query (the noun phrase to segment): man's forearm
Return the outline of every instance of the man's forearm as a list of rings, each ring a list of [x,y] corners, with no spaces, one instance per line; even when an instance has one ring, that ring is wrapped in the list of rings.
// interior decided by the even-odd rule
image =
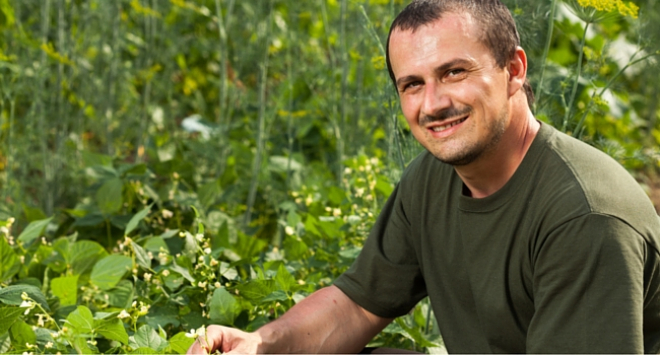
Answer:
[[[350,299],[338,288],[334,286],[329,286],[314,293],[293,307],[280,318],[264,326],[257,331],[262,340],[261,352],[272,353],[354,353],[358,352],[381,330],[393,319],[379,317],[365,310]]]

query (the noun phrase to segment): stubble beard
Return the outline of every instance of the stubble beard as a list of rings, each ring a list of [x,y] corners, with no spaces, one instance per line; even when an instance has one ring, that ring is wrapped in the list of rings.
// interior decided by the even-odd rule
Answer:
[[[463,147],[458,151],[450,155],[448,154],[443,154],[442,150],[434,152],[427,148],[437,159],[444,163],[454,166],[464,166],[472,163],[484,156],[498,145],[506,129],[506,117],[508,113],[505,108],[498,117],[488,128],[489,132],[491,133],[488,139],[477,141]],[[463,132],[469,136],[473,132]]]

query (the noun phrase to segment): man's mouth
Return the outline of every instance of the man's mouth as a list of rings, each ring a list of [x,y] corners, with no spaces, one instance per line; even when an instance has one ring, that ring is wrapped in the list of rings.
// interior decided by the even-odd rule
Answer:
[[[463,118],[445,125],[432,127],[430,129],[435,132],[441,132],[454,126],[459,124],[463,122],[468,118],[466,117]]]

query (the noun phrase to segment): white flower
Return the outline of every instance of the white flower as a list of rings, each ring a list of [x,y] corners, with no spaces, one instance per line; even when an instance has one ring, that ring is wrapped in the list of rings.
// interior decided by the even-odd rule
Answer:
[[[205,254],[211,254],[212,251],[211,248],[205,248],[204,251]]]
[[[130,316],[130,315],[126,310],[122,310],[118,316],[117,317],[117,318],[122,319],[129,318]]]
[[[286,226],[285,229],[285,233],[288,235],[293,235],[295,232],[294,228],[290,226]]]
[[[45,348],[49,348],[48,349],[53,347],[54,344],[53,343],[49,341],[49,343],[48,341],[45,345]]]
[[[186,337],[196,339],[197,337],[197,335],[194,328],[192,329],[191,329],[189,333],[185,333],[185,335]]]
[[[9,235],[9,229],[7,227],[3,226],[1,227],[0,228],[0,232],[4,233],[5,235]]]
[[[142,305],[138,313],[140,315],[145,315],[147,314],[150,307],[147,305]]]
[[[21,308],[29,308],[33,307],[33,302],[26,300],[25,300],[18,306]]]
[[[164,270],[162,273],[162,275],[166,277],[169,276],[170,272],[169,270]]]
[[[207,284],[208,283],[200,281],[198,284],[198,287],[203,288],[205,288]]]
[[[202,327],[196,330],[194,328],[189,331],[191,332],[185,333],[185,335],[186,337],[195,339],[199,337],[204,337],[205,335],[205,327],[202,326]]]
[[[200,242],[202,242],[204,238],[204,235],[200,233],[199,233],[195,235],[196,240]]]
[[[144,280],[148,282],[151,280],[152,274],[150,273],[144,273],[143,276]]]
[[[201,327],[196,330],[196,334],[199,336],[205,336],[205,327],[203,326]]]
[[[173,212],[166,209],[163,209],[161,212],[163,217],[166,219],[173,217]]]

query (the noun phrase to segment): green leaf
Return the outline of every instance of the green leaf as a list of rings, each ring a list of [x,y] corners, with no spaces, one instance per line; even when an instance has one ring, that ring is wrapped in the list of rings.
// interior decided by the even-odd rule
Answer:
[[[19,306],[23,301],[21,295],[24,292],[32,299],[41,305],[45,310],[49,311],[50,309],[47,302],[45,297],[39,288],[31,285],[11,285],[0,290],[0,302],[5,304]]]
[[[95,329],[97,333],[108,339],[117,341],[125,345],[128,345],[129,338],[127,333],[121,320],[115,318],[107,320],[97,321]]]
[[[134,290],[133,285],[130,281],[126,280],[121,280],[115,287],[107,291],[108,299],[108,303],[112,306],[122,308],[128,308],[133,300]]]
[[[74,275],[80,275],[89,272],[97,261],[105,258],[108,254],[106,250],[97,242],[86,240],[82,240],[74,243],[69,246],[69,254],[67,260],[70,265]]]
[[[197,195],[201,204],[204,208],[208,208],[210,206],[221,196],[222,190],[219,180],[215,180],[201,186],[198,191]]]
[[[46,227],[50,222],[54,218],[52,217],[46,219],[34,221],[29,224],[18,237],[18,240],[26,244],[27,244],[38,238],[43,232]]]
[[[36,335],[31,326],[30,326],[21,319],[15,321],[10,330],[11,343],[16,350],[23,350],[27,348],[26,344],[35,345],[36,341]]]
[[[178,354],[185,354],[190,347],[194,343],[195,339],[187,337],[184,332],[180,332],[175,335],[171,337],[169,341],[171,350]]]
[[[70,276],[60,277],[52,279],[51,284],[51,290],[55,296],[56,296],[60,299],[60,303],[62,306],[73,305],[77,304],[77,287],[78,275]]]
[[[186,279],[192,283],[195,283],[195,279],[190,274],[189,270],[179,265],[178,265],[175,260],[171,266],[170,265],[170,270],[178,273]]]
[[[133,241],[131,241],[131,245],[133,249],[135,255],[136,261],[140,266],[146,269],[151,269],[151,260],[149,256],[145,250],[139,245]]]
[[[20,264],[18,260],[18,257],[14,251],[4,237],[0,237],[0,282],[7,280],[14,276],[20,269]]]
[[[285,291],[291,291],[291,288],[297,284],[295,278],[289,273],[284,264],[280,264],[276,275],[274,279],[280,288]]]
[[[140,347],[130,352],[130,354],[141,354],[148,355],[157,354],[158,352],[154,349],[147,347]]]
[[[90,310],[85,306],[78,306],[76,310],[69,314],[67,318],[66,317],[66,322],[74,328],[78,334],[90,334],[94,329],[94,321],[93,316]]]
[[[161,252],[161,248],[167,253],[169,253],[169,248],[162,236],[157,236],[155,237],[150,238],[145,242],[144,247],[145,251],[149,252],[149,251],[153,253],[155,255]]]
[[[117,255],[113,254],[102,259],[93,266],[90,281],[93,284],[106,291],[114,287],[120,281],[127,271],[132,270],[133,262],[130,257],[122,255]]]
[[[378,176],[376,186],[375,185],[376,190],[380,191],[384,196],[390,196],[393,191],[393,187],[391,183],[383,176]]]
[[[86,150],[83,150],[82,153],[83,162],[86,167],[90,167],[100,165],[98,166],[103,166],[112,167],[112,157],[107,155],[99,154],[90,152]]]
[[[149,213],[151,209],[152,205],[149,205],[149,206],[137,213],[131,218],[126,227],[124,234],[127,235],[133,231],[138,225],[140,221],[144,219]]]
[[[353,246],[349,248],[341,251],[340,250],[339,254],[341,257],[353,260],[359,255],[362,249],[358,247]]]
[[[78,354],[91,354],[95,353],[89,346],[87,342],[88,338],[81,336],[77,336],[74,340],[72,344],[73,346],[76,350]]]
[[[198,245],[196,240],[194,236],[190,233],[186,231],[185,234],[183,253],[183,255],[187,256],[190,260],[195,260],[196,258]]]
[[[148,325],[142,325],[138,330],[133,337],[134,343],[139,348],[150,348],[159,351],[163,349],[169,345],[167,341],[160,337],[156,331],[152,327]]]
[[[238,285],[239,294],[245,298],[250,301],[260,301],[274,291],[275,291],[275,282],[272,280],[252,280],[245,284]]]
[[[123,190],[123,183],[121,179],[117,178],[111,178],[102,185],[96,193],[96,200],[99,208],[104,214],[109,215],[117,212],[121,207],[123,202],[123,198],[122,194]]]
[[[278,290],[273,292],[261,300],[261,302],[267,302],[280,301],[284,301],[288,300],[288,296],[287,296],[286,292],[285,292],[281,290]]]
[[[14,323],[20,316],[24,311],[24,309],[17,307],[12,307],[4,306],[0,308],[0,334],[7,332]]]
[[[313,235],[321,237],[322,235],[318,229],[317,226],[319,225],[319,221],[313,215],[309,214],[308,215],[304,224],[306,232],[313,234]]]
[[[234,297],[224,288],[217,288],[214,292],[211,300],[209,303],[209,313],[211,321],[223,325],[232,325],[241,310],[240,306]]]
[[[408,338],[412,340],[418,345],[422,347],[439,347],[439,345],[427,340],[421,332],[419,328],[407,326],[402,318],[398,318],[394,321],[404,330],[401,334]]]

